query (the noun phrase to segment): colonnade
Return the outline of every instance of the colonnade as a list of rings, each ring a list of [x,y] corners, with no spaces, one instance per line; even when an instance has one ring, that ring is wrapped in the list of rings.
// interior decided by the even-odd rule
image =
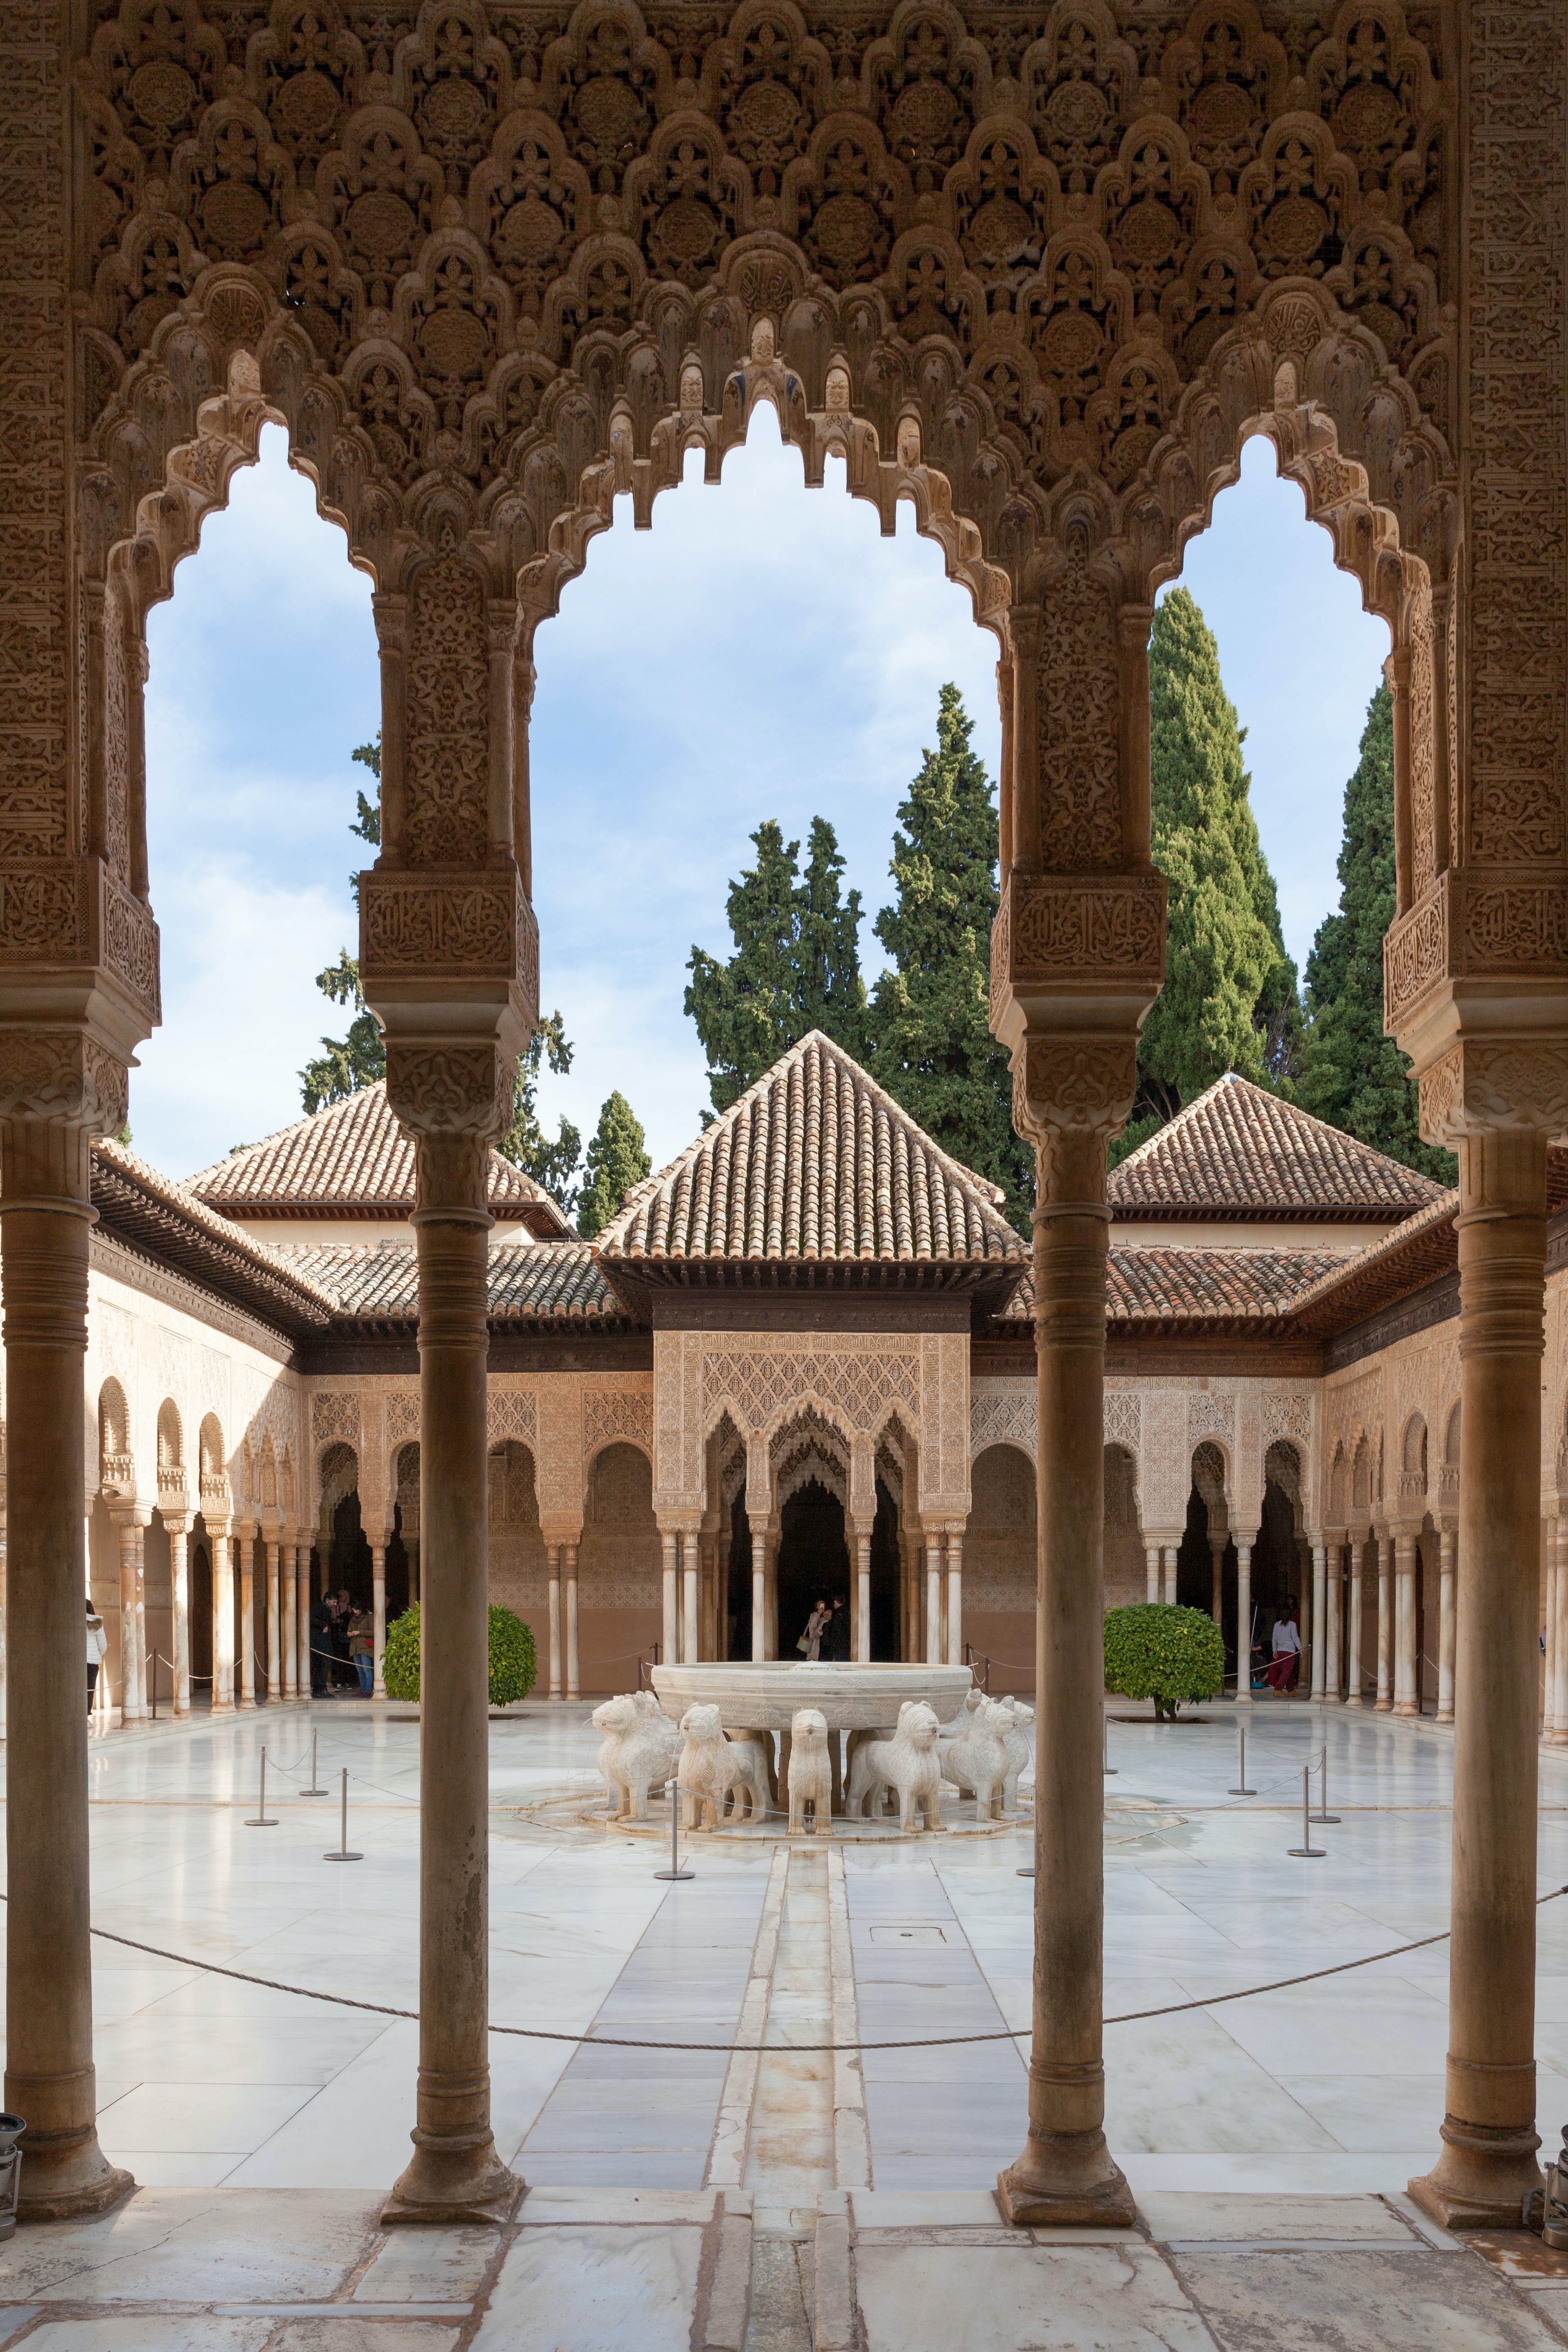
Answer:
[[[212,1711],[247,1711],[262,1703],[275,1704],[309,1696],[310,1681],[310,1545],[293,1534],[235,1531],[229,1522],[203,1517],[212,1569]],[[120,1649],[115,1683],[100,1674],[96,1704],[100,1714],[117,1710],[123,1726],[148,1720],[153,1714],[153,1675],[160,1663],[169,1666],[172,1685],[166,1712],[177,1717],[190,1714],[192,1698],[190,1558],[195,1515],[159,1509],[170,1545],[172,1659],[164,1661],[150,1648],[147,1637],[145,1537],[153,1507],[115,1495],[106,1497],[117,1537],[120,1593]],[[376,1689],[384,1695],[384,1598],[381,1552],[376,1552]],[[258,1654],[258,1618],[265,1622],[265,1654]],[[235,1600],[237,1584],[242,1616],[237,1645]],[[258,1578],[256,1553],[263,1554]]]

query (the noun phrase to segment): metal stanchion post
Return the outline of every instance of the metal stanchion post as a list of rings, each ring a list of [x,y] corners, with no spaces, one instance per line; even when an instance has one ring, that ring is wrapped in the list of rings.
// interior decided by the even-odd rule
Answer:
[[[310,1786],[299,1791],[301,1796],[314,1798],[327,1795],[331,1792],[320,1785],[317,1759],[317,1732],[312,1728],[311,1739]]]
[[[1327,1850],[1313,1848],[1310,1843],[1310,1764],[1303,1767],[1303,1793],[1302,1797],[1303,1815],[1303,1845],[1300,1848],[1287,1850],[1292,1858],[1324,1858]]]
[[[258,1817],[246,1822],[245,1825],[255,1827],[278,1826],[278,1817],[267,1818],[265,1809],[265,1791],[267,1752],[264,1745],[260,1752]]]
[[[679,1864],[678,1843],[680,1790],[679,1782],[672,1778],[668,1784],[671,1802],[671,1864],[669,1869],[658,1871],[654,1874],[656,1879],[663,1881],[682,1881],[690,1879],[696,1874],[689,1868],[682,1868]]]
[[[1246,1729],[1239,1723],[1237,1727],[1238,1745],[1238,1784],[1227,1792],[1235,1796],[1248,1796],[1258,1792],[1247,1785],[1246,1754]]]
[[[1316,1823],[1334,1825],[1339,1823],[1341,1817],[1330,1813],[1327,1809],[1326,1780],[1326,1743],[1320,1760],[1321,1769],[1320,1811],[1311,1817]]]
[[[348,1773],[345,1766],[342,1771],[342,1821],[340,1850],[328,1852],[323,1854],[324,1861],[334,1863],[356,1862],[363,1857],[361,1852],[351,1852],[347,1847],[347,1791]]]

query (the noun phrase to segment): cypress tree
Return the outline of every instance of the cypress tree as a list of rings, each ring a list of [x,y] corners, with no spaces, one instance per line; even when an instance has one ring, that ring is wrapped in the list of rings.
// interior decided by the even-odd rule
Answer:
[[[1357,765],[1345,787],[1342,839],[1338,863],[1340,907],[1320,925],[1307,966],[1307,1002],[1300,1098],[1315,1115],[1442,1183],[1458,1181],[1454,1155],[1420,1140],[1416,1089],[1410,1078],[1408,1060],[1383,1030],[1383,940],[1395,910],[1392,696],[1384,685],[1371,698]]]
[[[1191,593],[1176,588],[1155,611],[1150,655],[1153,857],[1169,882],[1166,982],[1140,1038],[1138,1139],[1230,1069],[1266,1086],[1285,1086],[1294,1075],[1300,1021],[1295,967],[1284,950],[1275,886],[1261,848],[1241,753],[1245,736],[1221,682],[1217,646]],[[1116,1157],[1133,1146],[1131,1128]]]
[[[645,1130],[619,1090],[613,1092],[602,1107],[598,1126],[588,1146],[584,1166],[585,1180],[577,1202],[576,1224],[584,1240],[594,1238],[617,1213],[627,1192],[651,1172],[651,1161],[646,1149]]]
[[[989,938],[998,902],[996,807],[984,763],[970,748],[972,730],[957,687],[948,684],[940,692],[936,751],[929,751],[899,810],[890,869],[897,887],[896,904],[880,911],[874,927],[894,966],[874,986],[872,1069],[879,1083],[946,1151],[1003,1189],[1011,1216],[1026,1227],[1033,1193],[1032,1155],[1012,1129],[1008,1057],[989,1033]]]
[[[756,865],[731,885],[726,908],[734,950],[726,962],[693,945],[684,1009],[693,1018],[707,1057],[710,1095],[715,1112],[722,1112],[806,1032],[819,1028],[858,1059],[866,1050],[866,995],[857,948],[862,904],[858,890],[840,895],[844,862],[832,824],[818,817],[812,821],[808,866],[801,877],[798,842],[785,843],[777,822],[768,819],[750,836],[757,850]]]

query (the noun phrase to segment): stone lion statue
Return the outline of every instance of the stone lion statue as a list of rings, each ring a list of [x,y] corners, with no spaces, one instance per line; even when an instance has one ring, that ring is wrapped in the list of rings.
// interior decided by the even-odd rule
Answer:
[[[700,1704],[689,1708],[679,1725],[683,1741],[676,1773],[683,1800],[686,1826],[690,1830],[718,1828],[731,1790],[736,1790],[735,1818],[739,1818],[739,1794],[746,1794],[748,1819],[758,1822],[766,1816],[769,1800],[767,1775],[760,1746],[752,1740],[730,1741],[725,1733],[718,1706]]]
[[[967,1711],[962,1734],[941,1748],[941,1769],[943,1777],[957,1788],[974,1796],[977,1820],[994,1819],[1002,1799],[1009,1766],[1007,1741],[1015,1727],[1012,1710],[998,1702],[983,1699],[979,1706]]]
[[[649,1789],[665,1787],[681,1743],[677,1727],[662,1712],[649,1694],[640,1692],[614,1696],[592,1711],[592,1725],[606,1734],[597,1755],[597,1768],[607,1785],[617,1818],[647,1821]]]
[[[788,1798],[788,1831],[791,1835],[805,1833],[805,1807],[812,1809],[811,1829],[816,1834],[832,1836],[831,1803],[833,1774],[826,1717],[818,1709],[796,1709],[791,1720],[791,1747],[787,1778]]]
[[[942,1763],[938,1751],[940,1726],[934,1710],[923,1702],[908,1702],[900,1708],[897,1730],[890,1739],[871,1739],[857,1748],[846,1798],[846,1811],[852,1817],[865,1817],[866,1799],[885,1785],[899,1795],[900,1830],[907,1833],[915,1825],[911,1817],[918,1811],[927,1830],[939,1830]]]

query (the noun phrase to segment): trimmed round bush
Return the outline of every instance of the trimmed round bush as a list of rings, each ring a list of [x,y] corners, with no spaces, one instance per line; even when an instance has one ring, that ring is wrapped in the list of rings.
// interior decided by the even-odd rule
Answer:
[[[1153,1698],[1157,1718],[1174,1717],[1180,1702],[1210,1698],[1223,1691],[1226,1664],[1222,1630],[1205,1612],[1174,1604],[1144,1602],[1107,1611],[1104,1622],[1105,1685],[1108,1690],[1132,1699]]]
[[[537,1674],[536,1646],[531,1628],[509,1609],[493,1604],[489,1609],[489,1704],[495,1708],[524,1698],[533,1686]],[[416,1703],[420,1696],[419,1647],[419,1610],[416,1603],[397,1618],[388,1629],[384,1659],[384,1681],[389,1697]]]

